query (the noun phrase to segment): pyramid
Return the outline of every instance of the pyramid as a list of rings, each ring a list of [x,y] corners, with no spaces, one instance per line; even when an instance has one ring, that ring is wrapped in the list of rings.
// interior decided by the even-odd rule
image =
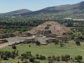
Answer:
[[[49,22],[46,22],[36,27],[35,27],[29,31],[31,34],[38,35],[45,35],[43,36],[51,35],[55,35],[59,36],[64,35],[62,34],[70,31],[70,28],[63,26],[65,25],[60,24],[57,22],[51,21],[47,21]]]

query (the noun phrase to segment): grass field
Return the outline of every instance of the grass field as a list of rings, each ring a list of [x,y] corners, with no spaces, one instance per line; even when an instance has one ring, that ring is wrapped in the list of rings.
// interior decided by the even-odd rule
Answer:
[[[42,45],[38,46],[34,44],[31,44],[31,47],[29,47],[29,44],[21,44],[17,45],[17,50],[19,50],[19,54],[23,53],[27,51],[31,51],[33,55],[39,54],[43,55],[47,57],[50,56],[55,56],[53,55],[58,56],[59,56],[68,54],[72,56],[70,57],[74,57],[73,58],[78,55],[79,55],[83,56],[83,60],[84,62],[84,46],[83,42],[81,46],[77,46],[73,41],[70,41],[70,42],[64,45],[64,47],[60,47],[60,45],[48,44],[50,45]],[[11,59],[7,61],[0,61],[3,63],[7,63],[12,62],[10,63],[15,63],[21,60],[17,59],[13,60]],[[2,51],[10,51],[14,50],[10,47],[5,47],[7,48],[0,49]],[[49,63],[46,61],[41,61],[41,63]],[[56,62],[59,63],[66,63],[64,62]],[[72,63],[71,61],[70,63]]]

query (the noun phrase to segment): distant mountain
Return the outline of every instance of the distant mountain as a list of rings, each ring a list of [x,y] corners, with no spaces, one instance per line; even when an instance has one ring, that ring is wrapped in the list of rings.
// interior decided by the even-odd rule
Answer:
[[[75,16],[84,15],[84,2],[81,2],[76,4],[70,5],[66,5],[56,6],[45,8],[44,9],[33,12],[27,13],[22,14],[22,16],[55,16],[64,17],[68,17],[69,16],[70,17]]]
[[[17,10],[6,13],[0,14],[0,16],[20,16],[22,14],[28,13],[33,11],[25,9],[19,9],[21,10]]]
[[[50,16],[59,17],[77,17],[75,18],[82,16],[80,17],[84,17],[84,2],[80,2],[80,3],[69,5],[70,4],[66,5],[57,6],[49,7],[36,11],[33,11],[33,12],[29,10],[24,9],[20,10],[18,10],[10,12],[3,14],[1,15],[10,16],[47,16],[52,17]]]

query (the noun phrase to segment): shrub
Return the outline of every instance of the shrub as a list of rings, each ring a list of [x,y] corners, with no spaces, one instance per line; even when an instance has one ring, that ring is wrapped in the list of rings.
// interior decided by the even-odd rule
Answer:
[[[57,61],[60,61],[60,57],[58,57],[60,56],[56,57]]]
[[[49,63],[53,63],[53,61],[48,61]]]
[[[16,46],[14,45],[13,44],[12,49],[16,49]]]
[[[39,59],[40,57],[40,55],[38,54],[36,54],[36,59]]]
[[[39,47],[40,43],[39,41],[38,41],[36,41],[36,45],[38,45]]]
[[[66,61],[66,63],[69,59],[70,61],[70,55],[64,55],[66,56],[61,56],[62,61]]]
[[[34,61],[34,63],[40,63],[40,61]]]
[[[60,47],[63,47],[64,45],[61,41],[60,43]]]
[[[56,44],[55,45],[59,43],[59,40],[57,39],[53,39],[52,42]]]
[[[8,59],[6,56],[2,58],[5,60],[9,60]]]
[[[76,45],[80,46],[80,44],[81,46],[80,41],[77,40],[76,43]]]
[[[31,45],[28,46],[31,47]]]
[[[75,57],[75,61],[76,59],[78,63],[79,62],[82,60],[82,56],[79,55]]]
[[[29,63],[26,59],[23,63]]]
[[[47,58],[45,56],[41,55],[40,56],[40,60],[45,60]]]
[[[29,59],[30,62],[34,63],[35,59],[33,58]]]
[[[56,57],[54,56],[51,57],[53,58],[51,59],[56,60]]]
[[[48,60],[52,60],[52,57],[50,56],[49,55]]]

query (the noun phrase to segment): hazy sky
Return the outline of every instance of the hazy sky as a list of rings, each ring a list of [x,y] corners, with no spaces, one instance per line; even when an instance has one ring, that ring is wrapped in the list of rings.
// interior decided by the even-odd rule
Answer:
[[[47,7],[61,5],[68,4],[72,4],[77,3],[83,1],[84,1],[84,0],[0,0],[0,13],[7,12],[19,9],[29,9],[34,11]]]

